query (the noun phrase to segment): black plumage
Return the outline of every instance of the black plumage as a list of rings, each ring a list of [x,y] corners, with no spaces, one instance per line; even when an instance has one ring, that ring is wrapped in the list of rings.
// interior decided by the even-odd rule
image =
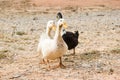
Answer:
[[[68,48],[68,50],[74,49],[73,50],[73,54],[75,54],[75,48],[78,44],[78,41],[79,33],[80,32],[76,31],[74,33],[69,31],[65,31],[63,28],[63,33],[62,37],[66,44],[67,44]],[[63,18],[61,13],[59,12],[58,11],[57,16],[58,19]]]
[[[57,14],[57,19],[59,19],[63,18],[62,14],[59,12]]]

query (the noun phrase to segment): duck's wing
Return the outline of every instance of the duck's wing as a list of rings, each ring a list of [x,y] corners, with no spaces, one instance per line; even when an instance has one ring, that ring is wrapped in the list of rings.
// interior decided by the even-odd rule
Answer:
[[[75,47],[78,43],[78,41],[74,33],[70,32],[65,32],[67,33],[62,36],[64,41],[65,41],[67,45],[69,50]]]
[[[47,35],[48,34],[42,33],[39,40],[41,42],[46,39],[47,39],[51,38]]]
[[[42,42],[46,39],[49,39],[50,38],[47,34],[43,33],[40,35],[38,46],[37,51],[38,53],[40,51]]]
[[[69,38],[74,38],[75,36],[75,34],[71,32],[69,32],[67,31],[66,33],[62,35],[62,37]]]

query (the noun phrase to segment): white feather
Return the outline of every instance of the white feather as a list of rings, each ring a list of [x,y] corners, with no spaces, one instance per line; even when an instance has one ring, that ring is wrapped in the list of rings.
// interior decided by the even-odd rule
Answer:
[[[48,21],[46,28],[46,32],[41,34],[41,36],[40,36],[38,45],[37,50],[38,53],[41,54],[41,42],[42,42],[46,39],[50,39],[51,37],[50,33],[53,26],[55,26],[55,24],[53,20],[49,20],[51,21]]]
[[[39,46],[38,46],[41,51],[42,55],[43,55],[42,58],[44,59],[48,59],[52,60],[56,59],[60,57],[67,52],[67,46],[63,39],[62,40],[61,34],[61,30],[59,29],[60,25],[65,21],[62,19],[58,21],[57,28],[55,35],[55,37],[53,39],[49,38],[47,38],[43,35],[41,35]]]

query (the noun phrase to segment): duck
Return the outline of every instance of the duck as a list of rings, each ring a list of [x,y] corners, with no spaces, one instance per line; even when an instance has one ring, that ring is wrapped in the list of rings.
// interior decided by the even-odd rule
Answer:
[[[75,33],[63,30],[64,34],[62,36],[63,40],[64,40],[68,47],[68,51],[69,50],[73,49],[73,55],[75,55],[75,47],[78,45],[79,41],[78,43],[79,32],[77,31],[73,32]]]
[[[66,31],[65,29],[61,30],[64,31],[62,33],[62,37],[65,42],[67,45],[68,46],[68,50],[69,50],[73,49],[73,54],[71,55],[75,55],[75,49],[79,42],[78,43],[79,33],[78,31],[74,31],[74,33],[70,31]],[[57,16],[58,21],[59,19],[63,19],[62,13],[60,11],[59,13],[58,11]]]
[[[41,37],[44,37],[44,39],[52,39],[53,38],[51,34],[51,31],[54,30],[55,32],[56,27],[55,22],[52,20],[50,20],[47,22],[46,31],[44,34],[43,32]],[[42,39],[40,37],[37,49],[37,53],[40,54],[41,52],[40,45],[42,44],[40,43]]]
[[[57,23],[56,28],[55,34],[53,38],[54,39],[48,38],[43,38],[45,37],[41,35],[40,44],[40,46],[39,46],[41,50],[42,55],[42,59],[43,61],[48,60],[46,61],[51,60],[59,59],[59,63],[58,67],[62,68],[66,68],[65,67],[62,62],[62,56],[66,53],[68,48],[61,35],[61,31],[62,27],[66,28],[67,26],[67,25],[64,19],[59,19]]]
[[[55,32],[56,27],[55,22],[53,20],[49,20],[46,27],[46,36],[49,36],[47,37],[52,39],[53,38],[51,34],[51,31],[54,30]]]

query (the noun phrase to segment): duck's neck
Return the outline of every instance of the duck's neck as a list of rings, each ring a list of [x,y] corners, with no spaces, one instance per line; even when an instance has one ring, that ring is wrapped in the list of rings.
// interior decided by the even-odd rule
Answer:
[[[47,28],[46,30],[46,34],[50,37],[51,37],[51,33],[50,35],[51,29]]]
[[[56,40],[60,40],[62,37],[61,36],[61,32],[62,24],[61,26],[57,25],[57,28],[54,39]]]

